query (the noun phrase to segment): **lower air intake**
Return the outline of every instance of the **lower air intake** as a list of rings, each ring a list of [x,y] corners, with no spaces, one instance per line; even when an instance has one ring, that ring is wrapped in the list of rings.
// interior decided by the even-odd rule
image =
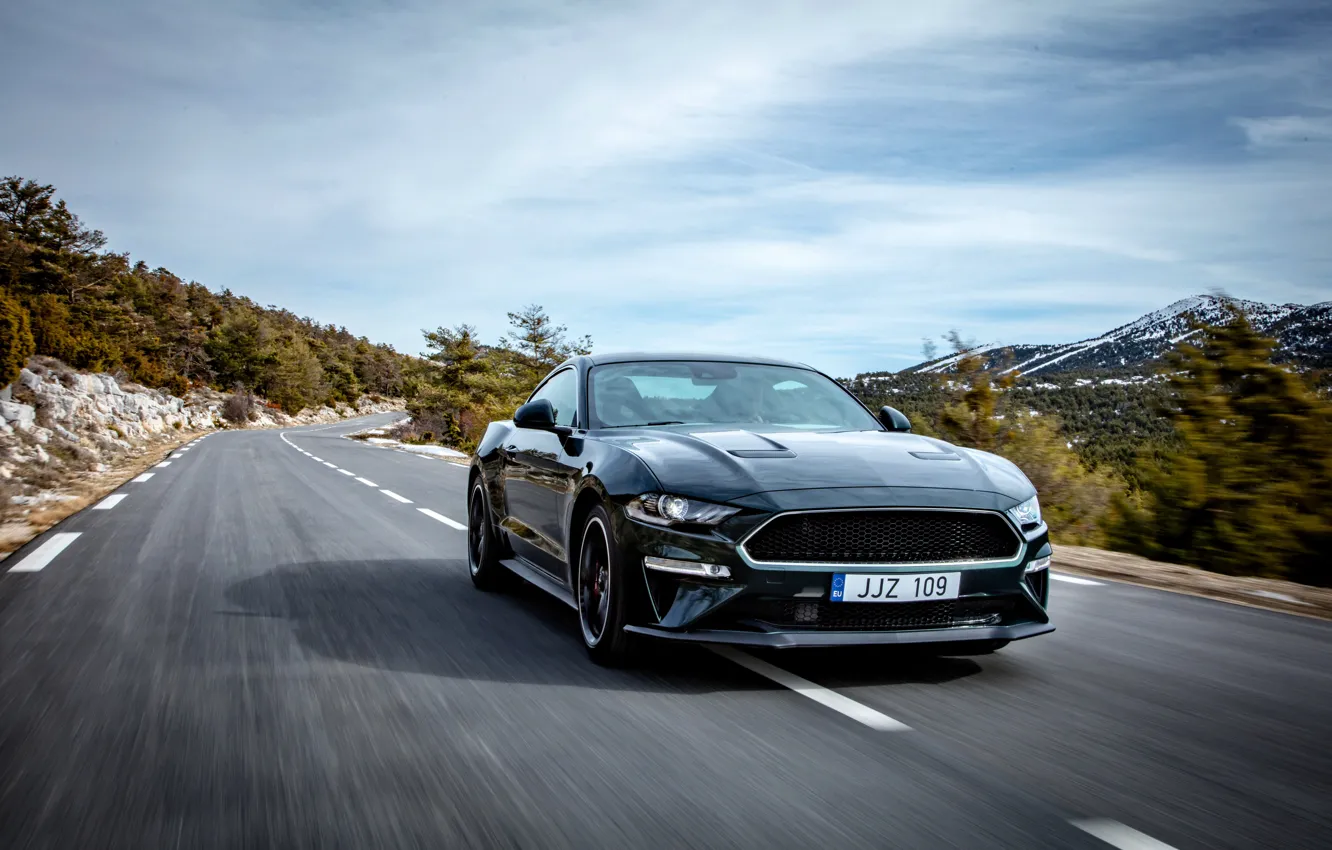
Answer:
[[[732,612],[737,616],[777,628],[853,631],[915,630],[1000,625],[1015,607],[1012,599],[953,600],[903,603],[834,603],[826,601],[788,600],[758,600],[742,612]]]

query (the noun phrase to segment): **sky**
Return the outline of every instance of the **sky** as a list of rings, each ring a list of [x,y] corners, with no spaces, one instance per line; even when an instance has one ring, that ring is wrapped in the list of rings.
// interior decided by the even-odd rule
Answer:
[[[418,354],[423,328],[471,323],[489,340],[506,331],[505,312],[538,302],[574,335],[591,334],[596,350],[724,350],[801,360],[838,376],[905,367],[921,360],[922,341],[955,328],[978,341],[1037,343],[1086,339],[1182,297],[1217,290],[1252,300],[1305,303],[1332,300],[1332,5],[1323,1],[1079,2],[931,0],[512,2],[508,0],[256,2],[9,0],[0,6],[8,72],[0,77],[0,171],[54,184],[75,212],[134,258]]]

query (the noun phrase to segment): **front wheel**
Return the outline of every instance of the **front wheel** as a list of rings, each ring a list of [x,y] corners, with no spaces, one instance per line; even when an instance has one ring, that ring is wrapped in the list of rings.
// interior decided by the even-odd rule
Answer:
[[[482,480],[478,477],[473,484],[469,498],[468,515],[468,559],[471,578],[474,585],[485,592],[505,589],[512,581],[512,574],[499,562],[497,539],[490,518],[490,513]]]
[[[628,606],[626,576],[607,513],[600,505],[591,511],[584,525],[578,554],[577,597],[580,626],[586,648],[593,662],[608,666],[617,666],[626,663],[633,654],[633,636],[624,631]]]

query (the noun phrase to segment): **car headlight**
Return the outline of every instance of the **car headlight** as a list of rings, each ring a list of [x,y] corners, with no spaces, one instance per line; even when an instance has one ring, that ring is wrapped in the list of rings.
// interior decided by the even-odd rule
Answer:
[[[1041,514],[1037,495],[1010,509],[1009,513],[1019,526],[1038,525],[1041,521]]]
[[[667,494],[650,493],[635,498],[628,503],[626,509],[631,517],[646,522],[659,525],[690,524],[715,525],[739,512],[738,508]]]

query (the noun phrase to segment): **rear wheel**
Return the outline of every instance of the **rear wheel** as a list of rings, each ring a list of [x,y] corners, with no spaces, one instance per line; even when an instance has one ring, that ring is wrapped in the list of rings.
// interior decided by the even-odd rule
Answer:
[[[513,575],[499,562],[498,547],[482,480],[478,477],[473,484],[469,498],[468,521],[468,559],[471,578],[476,587],[484,591],[495,591],[504,589],[512,583]]]
[[[625,632],[627,601],[626,577],[607,513],[601,506],[596,506],[590,513],[584,525],[578,554],[577,583],[577,597],[580,626],[586,648],[593,662],[613,667],[626,663],[633,654],[633,636]]]

